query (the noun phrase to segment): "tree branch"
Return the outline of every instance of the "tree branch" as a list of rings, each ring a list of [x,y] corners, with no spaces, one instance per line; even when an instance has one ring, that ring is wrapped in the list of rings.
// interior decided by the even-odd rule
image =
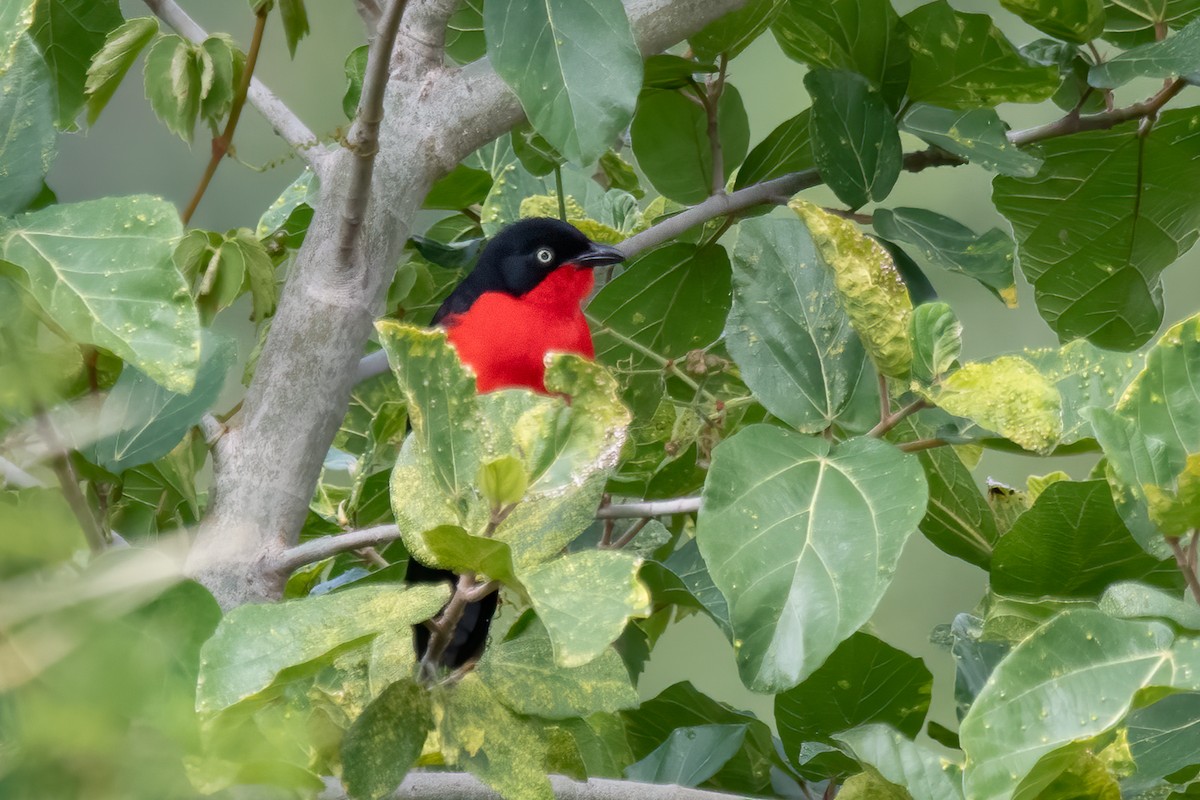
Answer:
[[[1056,121],[1024,130],[1009,132],[1008,140],[1019,147],[1052,138],[1090,130],[1105,130],[1127,121],[1154,116],[1187,85],[1187,80],[1180,78],[1170,83],[1149,99],[1125,107],[1086,116],[1070,113]]]
[[[77,519],[87,542],[93,554],[103,551],[108,546],[108,540],[89,503],[79,487],[80,479],[53,424],[44,412],[38,412],[37,417],[38,428],[51,454],[51,465],[69,506]]]
[[[1169,536],[1166,539],[1174,555],[1177,566],[1185,578],[1188,588],[1196,602],[1200,604],[1200,578],[1189,561],[1188,555],[1181,545],[1179,537]]]
[[[277,568],[286,575],[304,566],[348,551],[388,544],[400,538],[401,534],[397,524],[379,526],[328,536],[312,539],[284,550],[278,557]]]
[[[298,118],[296,114],[260,81],[252,78],[246,97],[285,142],[318,172],[325,153],[318,148],[318,140],[315,134]],[[174,0],[143,0],[150,10],[184,38],[196,43],[201,42],[209,36]]]
[[[878,438],[883,436],[890,431],[903,420],[915,413],[929,407],[929,403],[923,398],[914,401],[895,412],[886,411],[878,424],[865,435]]]
[[[559,800],[732,800],[743,796],[701,789],[600,778],[592,778],[583,783],[561,775],[549,775],[553,796]],[[450,772],[424,772],[412,771],[407,775],[399,788],[387,797],[391,800],[502,800],[501,795],[470,774]],[[319,800],[348,800],[348,795],[337,779],[328,778],[326,790],[319,796]]]
[[[701,496],[688,496],[674,499],[610,505],[602,507],[596,512],[596,519],[610,519],[656,517],[682,513],[690,513],[698,511],[701,505]]]
[[[478,586],[473,572],[464,572],[458,576],[454,592],[448,604],[433,622],[433,629],[428,645],[419,665],[419,674],[425,679],[431,681],[436,678],[437,666],[446,650],[452,641],[457,627]]]
[[[378,0],[353,0],[356,10],[363,22],[366,29],[367,41],[368,45],[373,44],[382,13]]]
[[[195,193],[181,217],[185,226],[189,224],[217,169],[232,145],[233,136],[237,126],[245,103],[260,49],[270,8],[264,4],[256,14],[256,21],[241,80],[232,103],[227,123],[221,135],[212,140],[211,157]]]
[[[365,216],[371,192],[371,181],[379,148],[379,131],[384,115],[383,105],[392,53],[407,0],[391,0],[380,21],[375,42],[370,49],[363,80],[363,87],[354,123],[348,138],[348,147],[355,158],[350,179],[348,192],[345,197],[339,238],[340,260],[344,268],[355,266],[355,249]]]

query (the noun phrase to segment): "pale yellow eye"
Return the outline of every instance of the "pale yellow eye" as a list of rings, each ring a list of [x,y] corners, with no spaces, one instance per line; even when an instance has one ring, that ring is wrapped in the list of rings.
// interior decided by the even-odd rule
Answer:
[[[535,256],[538,262],[544,265],[550,264],[553,260],[554,256],[552,251],[550,248],[542,247],[537,250]]]

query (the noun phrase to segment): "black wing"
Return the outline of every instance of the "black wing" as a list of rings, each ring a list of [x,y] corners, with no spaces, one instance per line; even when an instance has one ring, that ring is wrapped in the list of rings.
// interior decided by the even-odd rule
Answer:
[[[472,280],[473,274],[459,284],[443,302],[432,318],[430,325],[435,326],[441,323],[446,316],[464,313],[470,308],[483,292],[476,281]]]

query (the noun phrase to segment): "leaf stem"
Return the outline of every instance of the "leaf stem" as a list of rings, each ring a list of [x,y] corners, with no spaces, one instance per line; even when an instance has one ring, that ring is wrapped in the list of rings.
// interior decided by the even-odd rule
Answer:
[[[901,451],[910,453],[925,450],[932,449],[949,445],[949,442],[938,438],[930,438],[901,443],[897,445]]]
[[[228,152],[245,103],[257,61],[270,8],[264,4],[256,14],[256,22],[241,80],[233,100],[228,120],[222,134],[212,140],[211,156],[202,178],[187,207],[181,216],[184,226],[189,224],[221,161]]]
[[[1172,550],[1178,567],[1185,579],[1193,598],[1200,604],[1200,579],[1191,564],[1187,553],[1185,553],[1178,537],[1168,536],[1166,540]],[[1193,543],[1197,532],[1192,531]]]
[[[912,402],[893,413],[885,409],[885,413],[878,424],[871,429],[866,435],[871,437],[880,438],[890,431],[898,424],[908,417],[930,406],[926,400],[922,398]],[[928,440],[932,442],[941,440]]]
[[[719,121],[718,117],[719,101],[724,88],[727,64],[727,57],[722,53],[719,57],[719,70],[717,75],[706,80],[706,90],[702,99],[707,118],[707,134],[709,139],[711,152],[712,184],[711,195],[720,195],[725,193],[725,175],[722,146],[719,135]]]
[[[424,680],[431,682],[436,679],[436,666],[452,640],[454,632],[466,609],[471,600],[472,593],[477,587],[475,572],[464,572],[459,577],[450,601],[439,616],[433,622],[434,630],[419,666],[419,673]]]
[[[556,162],[554,166],[554,173],[558,206],[559,219],[564,222],[567,222],[567,211],[564,190],[561,165]]]
[[[622,549],[632,541],[645,527],[650,521],[651,517],[644,517],[637,521],[619,538],[611,544],[611,549]],[[605,521],[610,523],[611,519]]]
[[[70,461],[70,457],[50,420],[43,410],[37,413],[37,426],[51,454],[50,463],[70,508],[80,524],[84,536],[93,554],[101,552],[109,545],[109,538],[96,518],[80,487],[80,478]]]

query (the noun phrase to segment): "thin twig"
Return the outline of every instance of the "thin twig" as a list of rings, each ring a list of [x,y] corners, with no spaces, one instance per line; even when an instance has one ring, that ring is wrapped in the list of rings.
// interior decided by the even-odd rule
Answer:
[[[436,666],[452,640],[456,628],[470,602],[470,596],[476,587],[475,574],[471,572],[465,572],[459,575],[454,592],[448,604],[434,622],[435,629],[431,637],[419,667],[420,674],[429,681],[436,677]]]
[[[276,568],[279,573],[286,575],[305,565],[317,562],[344,552],[385,545],[401,538],[401,532],[396,524],[388,524],[309,540],[287,549],[280,555],[276,563]]]
[[[706,91],[703,96],[703,103],[707,118],[707,134],[710,142],[712,177],[711,195],[725,194],[725,184],[723,152],[719,134],[719,101],[724,88],[727,64],[726,55],[722,53],[719,58],[719,69],[717,75],[708,79],[706,83]]]
[[[880,400],[880,425],[891,417],[891,400],[889,386],[887,376],[880,372],[877,377]]]
[[[372,43],[375,37],[382,11],[377,0],[353,0],[357,12],[362,20],[365,27],[368,39],[368,45]]]
[[[364,561],[380,569],[388,568],[391,565],[389,561],[381,556],[379,552],[372,546],[367,546],[353,551],[355,555]]]
[[[873,224],[873,216],[869,214],[858,213],[849,210],[832,207],[823,207],[823,210],[832,215],[864,225],[869,225]]]
[[[379,131],[384,115],[383,101],[388,81],[390,63],[400,23],[407,0],[392,0],[379,23],[377,39],[370,49],[363,80],[363,88],[354,124],[348,138],[349,148],[355,157],[343,211],[339,238],[340,264],[347,265],[357,263],[353,255],[361,230],[371,193],[371,180],[378,151]]]
[[[257,79],[252,79],[247,95],[248,102],[253,105],[281,138],[311,166],[319,172],[325,152],[318,147],[318,138],[284,102]],[[149,9],[184,38],[198,44],[208,37],[208,33],[201,27],[173,0],[143,0]]]
[[[37,416],[38,429],[52,455],[50,463],[70,508],[80,524],[86,540],[93,553],[99,553],[107,547],[109,540],[87,501],[80,488],[80,479],[60,438],[52,423],[45,413],[39,412]]]
[[[1188,567],[1194,572],[1197,568],[1198,547],[1200,547],[1200,530],[1194,530],[1191,534],[1190,543],[1188,549]]]
[[[1194,569],[1190,568],[1188,557],[1181,545],[1179,537],[1169,536],[1166,539],[1174,555],[1177,565],[1184,577],[1194,599],[1200,604],[1200,579]]]
[[[880,438],[890,431],[903,420],[923,409],[929,407],[929,403],[924,399],[918,399],[900,409],[894,413],[887,413],[866,435],[871,437]]]
[[[898,444],[897,446],[901,451],[910,453],[925,450],[932,449],[949,445],[949,442],[938,438],[927,438]]]
[[[612,543],[612,538],[615,528],[615,519],[609,518],[604,520],[602,534],[600,538],[599,545],[600,549],[606,549],[610,547]]]
[[[1105,130],[1127,121],[1153,116],[1182,90],[1188,83],[1181,78],[1173,81],[1149,99],[1124,107],[1084,116],[1069,113],[1065,116],[1053,122],[1018,131],[1008,133],[1008,140],[1019,147],[1052,138],[1090,130]]]
[[[181,216],[184,226],[189,224],[221,161],[229,150],[245,103],[258,57],[269,12],[269,6],[264,4],[256,14],[256,21],[243,73],[233,101],[228,119],[222,134],[212,140],[210,160],[189,204]]]
[[[638,534],[642,531],[649,522],[651,518],[647,517],[641,519],[636,522],[619,538],[615,542],[611,544],[611,549],[622,549],[635,539]]]
[[[674,499],[610,505],[598,509],[596,517],[600,519],[651,518],[682,513],[692,513],[699,510],[701,503],[701,496],[688,496]]]

